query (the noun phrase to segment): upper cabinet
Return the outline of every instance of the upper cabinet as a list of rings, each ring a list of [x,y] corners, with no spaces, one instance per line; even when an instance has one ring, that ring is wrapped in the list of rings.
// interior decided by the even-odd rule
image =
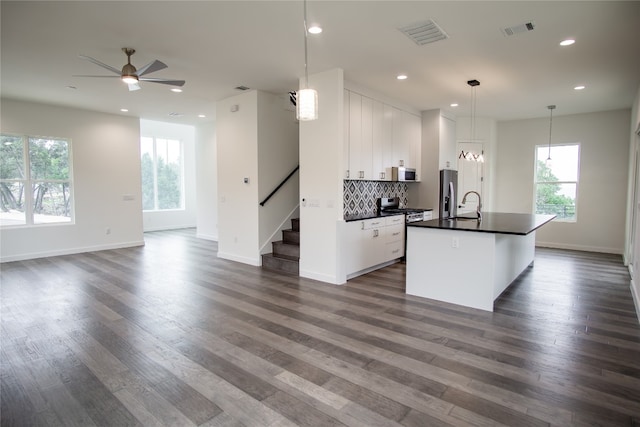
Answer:
[[[345,179],[380,180],[391,180],[391,167],[401,166],[419,169],[421,154],[421,121],[420,117],[379,101],[345,89],[345,128],[345,159],[348,166],[345,175]]]
[[[439,169],[457,169],[456,135],[456,123],[453,119],[440,115],[439,120]]]

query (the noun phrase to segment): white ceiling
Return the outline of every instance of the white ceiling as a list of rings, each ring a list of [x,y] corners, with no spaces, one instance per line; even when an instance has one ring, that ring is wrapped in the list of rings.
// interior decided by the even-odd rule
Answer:
[[[334,68],[344,69],[346,79],[420,110],[442,108],[462,117],[470,114],[471,92],[466,80],[477,79],[482,83],[477,89],[477,115],[506,120],[548,116],[548,104],[557,104],[554,116],[631,107],[640,82],[640,1],[308,1],[308,22],[322,24],[323,34],[309,37],[309,70],[310,74]],[[188,124],[215,119],[215,102],[238,93],[238,85],[280,94],[297,89],[298,78],[304,74],[303,1],[43,1],[1,1],[1,96],[120,114],[120,108],[129,108],[128,114],[148,119]],[[157,58],[169,67],[148,76],[187,80],[182,94],[171,93],[168,86],[141,82],[142,90],[131,92],[117,79],[98,79],[71,77],[76,74],[109,75],[108,71],[77,57],[82,53],[119,69],[127,62],[121,47],[134,47],[137,51],[131,62],[139,68]],[[430,18],[436,21],[450,38],[424,46],[416,45],[397,29]],[[535,30],[506,38],[499,29],[531,21],[536,24]],[[569,36],[578,40],[574,46],[560,47],[558,43]],[[405,82],[394,79],[401,72],[410,76]],[[580,83],[587,87],[581,92],[572,88]],[[448,106],[453,102],[461,104],[456,110]],[[206,119],[197,118],[198,113],[207,115]]]

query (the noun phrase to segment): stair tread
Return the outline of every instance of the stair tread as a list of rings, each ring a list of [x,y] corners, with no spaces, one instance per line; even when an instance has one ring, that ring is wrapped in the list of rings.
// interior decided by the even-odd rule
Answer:
[[[268,253],[270,254],[263,254],[263,257],[267,257],[271,258],[282,259],[287,260],[285,261],[299,262],[299,257],[280,254]]]

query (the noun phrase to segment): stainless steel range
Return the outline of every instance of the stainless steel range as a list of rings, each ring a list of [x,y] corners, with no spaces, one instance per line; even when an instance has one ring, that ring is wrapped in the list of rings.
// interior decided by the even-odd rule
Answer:
[[[430,211],[424,209],[410,208],[400,208],[400,200],[397,196],[393,198],[381,198],[377,199],[376,203],[379,215],[396,215],[401,214],[405,215],[405,223],[427,220],[430,215]]]

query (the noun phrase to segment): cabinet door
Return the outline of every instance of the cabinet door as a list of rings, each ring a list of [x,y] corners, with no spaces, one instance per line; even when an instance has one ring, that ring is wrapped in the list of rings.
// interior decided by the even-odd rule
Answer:
[[[418,174],[417,179],[420,180],[421,152],[421,135],[422,133],[421,126],[422,128],[421,117],[405,112],[403,112],[405,131],[409,152],[409,157],[407,167],[416,169]]]
[[[360,153],[362,145],[362,96],[351,91],[349,94],[349,171],[350,179],[363,179],[362,169],[360,163]]]
[[[380,227],[385,223],[381,220],[367,220],[361,221],[349,222],[346,227],[347,233],[346,270],[347,276],[381,263],[385,248],[385,243],[383,231],[384,227]]]
[[[439,122],[440,126],[439,133],[439,153],[440,151],[439,160],[439,169],[454,169],[457,164],[456,130],[456,122],[453,120],[446,117],[440,116]]]
[[[372,180],[378,178],[373,176],[372,172],[373,146],[373,99],[362,96],[361,101],[361,124],[362,128],[361,135],[360,160],[360,166],[362,173],[362,179]]]
[[[408,162],[410,151],[408,142],[404,116],[403,111],[392,106],[393,134],[393,157],[392,166],[398,167],[399,166],[403,166],[407,167],[409,162]]]
[[[372,179],[377,180],[390,180],[391,176],[387,173],[386,168],[391,166],[390,154],[385,152],[387,148],[385,143],[384,124],[384,104],[379,101],[373,100],[373,115],[372,144]]]
[[[344,90],[343,103],[343,125],[344,129],[343,140],[343,161],[344,179],[350,179],[350,171],[349,152],[350,148],[349,144],[350,136],[350,93],[348,90]]]

